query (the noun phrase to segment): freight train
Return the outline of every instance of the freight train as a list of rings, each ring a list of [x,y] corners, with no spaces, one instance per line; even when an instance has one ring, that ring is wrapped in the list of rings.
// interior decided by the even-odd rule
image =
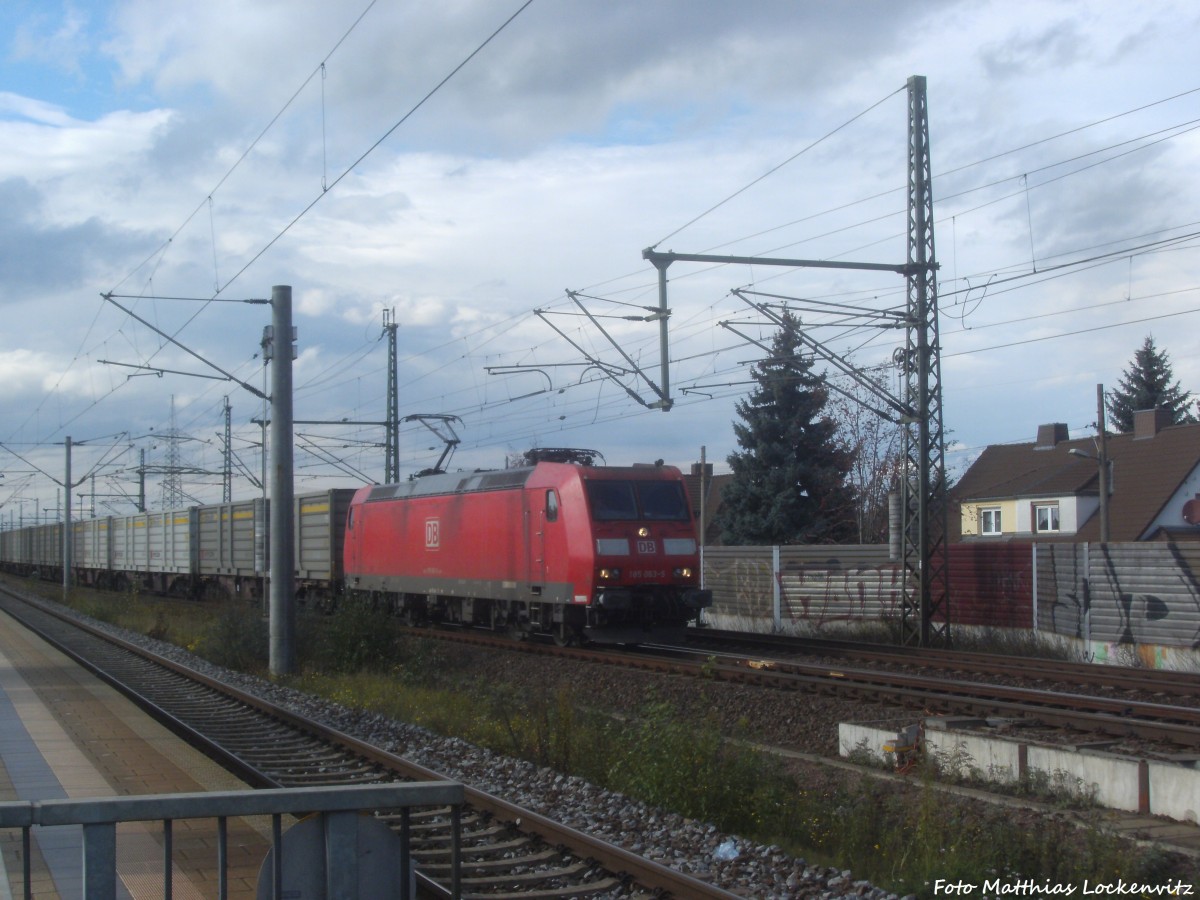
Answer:
[[[320,609],[332,609],[343,597],[356,597],[391,610],[411,623],[447,623],[503,630],[515,636],[549,635],[559,642],[638,643],[675,637],[711,603],[711,592],[701,589],[695,525],[680,470],[659,464],[616,467],[538,460],[514,469],[429,475],[408,482],[296,495],[294,512],[296,597]],[[267,590],[269,501],[255,500],[161,512],[96,518],[72,523],[72,566],[75,583],[117,590],[137,589],[180,596],[261,599]],[[0,531],[0,566],[11,573],[62,580],[62,524],[51,524]]]

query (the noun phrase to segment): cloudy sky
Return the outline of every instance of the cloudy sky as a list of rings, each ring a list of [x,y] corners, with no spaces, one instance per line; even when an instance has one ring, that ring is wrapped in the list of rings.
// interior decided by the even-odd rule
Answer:
[[[454,467],[496,466],[530,446],[594,447],[615,465],[662,458],[685,467],[705,452],[719,467],[735,446],[730,422],[753,365],[772,331],[733,289],[874,310],[903,308],[904,281],[887,273],[674,263],[669,274],[670,413],[649,409],[661,380],[658,324],[638,320],[658,303],[655,274],[641,250],[903,263],[905,255],[906,80],[920,74],[928,83],[945,416],[951,467],[962,467],[986,444],[1032,440],[1041,422],[1067,422],[1074,437],[1094,432],[1096,384],[1114,385],[1147,335],[1169,354],[1184,388],[1200,392],[1200,187],[1199,8],[1192,2],[835,2],[676,0],[456,0],[131,2],[8,0],[0,7],[0,231],[0,440],[4,523],[55,506],[66,436],[77,442],[72,471],[98,512],[131,512],[138,459],[218,472],[227,396],[239,466],[258,472],[260,400],[160,335],[162,331],[241,382],[264,386],[260,342],[270,309],[242,302],[291,284],[299,339],[295,417],[344,425],[297,425],[299,489],[382,479],[381,421],[386,411],[385,309],[398,323],[400,413],[457,416]],[[829,313],[802,312],[813,337],[896,386],[888,361],[904,336]],[[432,465],[444,447],[433,430],[413,420],[401,431],[401,475]],[[186,475],[183,489],[196,500],[220,499],[219,477]],[[645,374],[609,378],[590,359]],[[237,478],[235,496],[256,494],[249,478]]]

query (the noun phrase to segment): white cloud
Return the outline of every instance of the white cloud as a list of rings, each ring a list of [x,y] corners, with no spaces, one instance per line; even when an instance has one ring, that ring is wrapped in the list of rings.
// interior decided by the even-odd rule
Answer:
[[[43,391],[37,418],[0,407],[9,440],[48,441],[67,428],[112,432],[165,420],[172,393],[184,426],[211,433],[223,394],[232,393],[238,428],[259,411],[257,401],[226,382],[123,376],[92,361],[145,362],[162,340],[97,298],[98,292],[222,298],[265,297],[273,284],[293,284],[302,356],[298,402],[312,418],[379,419],[383,408],[382,309],[397,312],[405,409],[463,416],[461,464],[485,464],[532,443],[601,445],[611,461],[695,457],[702,442],[718,462],[732,450],[731,405],[759,352],[718,323],[754,317],[728,290],[742,284],[787,296],[902,304],[905,285],[894,276],[676,264],[669,272],[673,413],[648,413],[531,311],[575,312],[565,288],[622,303],[587,302],[598,316],[643,315],[658,303],[655,275],[641,249],[679,230],[659,249],[903,261],[906,130],[904,79],[927,75],[934,174],[976,163],[934,183],[942,282],[947,427],[964,446],[1024,438],[1043,420],[1085,425],[1097,381],[1113,382],[1147,330],[1157,327],[1186,387],[1200,389],[1191,354],[1198,320],[1187,316],[1043,342],[1032,339],[1196,306],[1193,246],[1045,278],[1037,288],[1012,276],[1155,230],[1200,219],[1193,174],[1200,142],[1190,134],[1043,186],[1056,164],[1200,116],[1195,95],[1039,145],[1036,141],[1193,88],[1197,12],[1185,3],[1150,8],[1073,2],[810,5],[789,3],[534,4],[404,124],[362,156],[513,10],[483,0],[374,6],[319,73],[318,65],[360,12],[312,0],[247,4],[224,0],[186,8],[140,0],[114,5],[107,21],[41,20],[23,33],[58,34],[75,56],[57,90],[11,78],[0,98],[0,193],[9,212],[0,285],[5,320],[0,356],[26,391]],[[258,338],[269,317],[263,307],[140,300],[138,314],[258,384]],[[659,380],[657,324],[604,317],[600,321],[650,377]],[[896,336],[842,331],[819,335],[866,366],[889,358]],[[554,320],[587,351],[626,366],[596,328],[577,315]],[[796,160],[727,203],[720,202],[794,154]],[[405,429],[417,468],[428,436]],[[250,151],[246,151],[293,93],[296,99]],[[509,375],[487,375],[487,367],[538,366]],[[101,102],[73,104],[81,82]],[[624,386],[649,399],[647,384],[625,376]],[[1156,298],[1098,307],[1128,295]],[[829,134],[880,99],[879,108]],[[49,60],[40,78],[62,77]]]

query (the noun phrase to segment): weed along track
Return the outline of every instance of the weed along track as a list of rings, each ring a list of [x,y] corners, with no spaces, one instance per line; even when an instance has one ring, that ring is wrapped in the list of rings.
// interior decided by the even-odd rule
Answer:
[[[162,722],[255,786],[288,787],[442,779],[441,774],[125,641],[4,591],[0,596],[0,608],[122,691]],[[462,896],[536,896],[540,898],[649,895],[684,898],[730,898],[734,894],[587,835],[487,793],[467,787],[467,807],[461,817],[461,847],[455,851],[449,814],[427,815],[413,830],[413,852],[427,896],[448,896],[452,880],[452,853],[460,853]]]

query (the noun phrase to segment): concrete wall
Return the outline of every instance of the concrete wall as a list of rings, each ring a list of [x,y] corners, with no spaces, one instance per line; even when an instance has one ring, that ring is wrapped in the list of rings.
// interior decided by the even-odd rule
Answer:
[[[931,718],[923,722],[922,754],[934,760],[950,775],[980,782],[1001,784],[1040,774],[1050,785],[1082,795],[1091,795],[1099,805],[1109,808],[1168,817],[1180,821],[1197,822],[1200,811],[1200,771],[1192,761],[1174,762],[1142,759],[1085,747],[1081,748],[1017,740],[988,733],[984,727],[966,727],[971,720]],[[876,761],[893,764],[896,760],[882,748],[897,739],[911,719],[839,724],[839,752],[844,758],[865,751]]]

